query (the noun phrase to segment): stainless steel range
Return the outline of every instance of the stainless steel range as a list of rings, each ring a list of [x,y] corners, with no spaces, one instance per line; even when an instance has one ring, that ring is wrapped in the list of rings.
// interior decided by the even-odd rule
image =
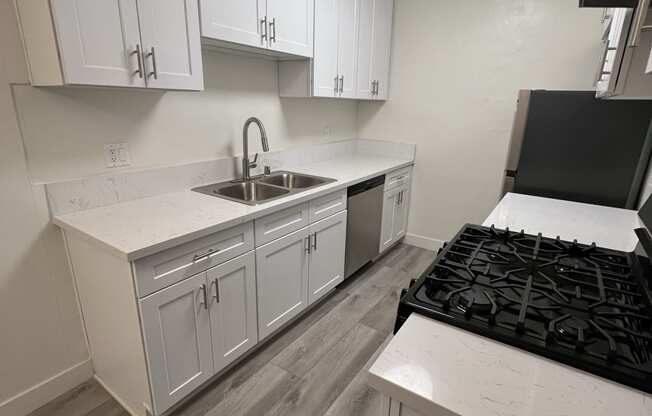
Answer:
[[[652,393],[652,300],[648,279],[649,261],[636,255],[563,240],[468,224],[440,252],[430,267],[402,293],[395,330],[399,329],[410,313],[415,312],[527,350],[604,377]]]

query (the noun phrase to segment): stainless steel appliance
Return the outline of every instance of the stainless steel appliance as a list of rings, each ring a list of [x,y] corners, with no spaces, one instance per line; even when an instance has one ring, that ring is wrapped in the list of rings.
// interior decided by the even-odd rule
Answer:
[[[382,215],[383,195],[385,176],[383,175],[355,185],[348,188],[348,202],[347,206],[348,212],[346,243],[345,272],[345,277],[349,277],[367,263],[377,257],[379,250]]]
[[[510,147],[505,172],[503,191],[519,193],[631,209],[636,207],[643,178],[647,169],[652,147],[652,131],[649,126],[652,115],[652,101],[640,100],[597,100],[592,91],[568,91],[522,90],[519,94]]]

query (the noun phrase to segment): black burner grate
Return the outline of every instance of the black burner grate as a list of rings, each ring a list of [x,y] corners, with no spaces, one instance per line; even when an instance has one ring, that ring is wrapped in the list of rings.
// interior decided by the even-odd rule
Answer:
[[[416,311],[487,336],[528,349],[609,378],[652,392],[652,304],[649,290],[644,282],[642,264],[635,255],[583,244],[555,239],[487,227],[466,225],[440,253],[430,268],[402,298],[397,321],[397,329],[411,311]]]

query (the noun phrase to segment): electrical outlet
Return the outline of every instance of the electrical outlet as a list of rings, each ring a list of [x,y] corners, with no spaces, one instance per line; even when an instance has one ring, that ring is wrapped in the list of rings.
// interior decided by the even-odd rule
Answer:
[[[106,167],[110,168],[117,167],[127,166],[131,164],[128,145],[127,143],[119,143],[115,144],[104,144],[104,152]]]
[[[328,138],[330,138],[331,134],[331,130],[330,126],[325,126],[323,129],[323,137]]]

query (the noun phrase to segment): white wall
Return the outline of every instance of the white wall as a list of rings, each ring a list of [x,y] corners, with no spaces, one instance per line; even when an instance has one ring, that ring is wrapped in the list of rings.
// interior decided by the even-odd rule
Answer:
[[[14,88],[29,167],[35,181],[55,181],[104,172],[103,144],[125,142],[129,143],[134,168],[180,163],[234,155],[242,152],[242,127],[248,116],[257,116],[264,122],[272,151],[296,144],[355,137],[357,104],[350,101],[335,100],[279,99],[277,83],[277,64],[273,61],[239,55],[203,51],[206,90],[202,92],[171,92],[117,89],[87,88],[37,88],[18,86]],[[252,125],[250,137],[253,151],[261,148],[257,129]],[[326,126],[331,136],[323,135]]]
[[[0,0],[0,146],[0,364],[0,415],[20,415],[72,387],[92,375],[92,369],[89,363],[77,305],[61,236],[57,228],[49,224],[49,216],[42,190],[31,186],[13,104],[9,82],[26,82],[26,70],[17,30],[12,1]]]
[[[482,222],[496,202],[499,195],[518,88],[590,89],[599,58],[600,10],[579,9],[575,0],[396,0],[389,101],[385,104],[360,103],[358,118],[358,137],[406,141],[417,144],[416,172],[411,204],[409,233],[424,237],[413,240],[427,245],[451,238],[465,222]]]
[[[35,88],[25,85],[28,81],[12,0],[0,0],[0,173],[0,323],[0,415],[20,415],[74,386],[92,375],[73,286],[60,233],[50,222],[42,187],[32,187],[31,183],[55,181],[106,172],[102,151],[104,143],[129,142],[133,164],[130,169],[231,156],[241,152],[242,126],[246,118],[252,115],[260,117],[266,126],[271,148],[277,150],[301,143],[355,138],[357,103],[351,101],[283,99],[278,98],[276,64],[272,61],[224,53],[204,53],[206,91],[198,93],[88,88]],[[253,127],[250,138],[260,141]],[[253,151],[260,148],[259,143],[252,143]],[[330,133],[323,135],[325,126]]]

